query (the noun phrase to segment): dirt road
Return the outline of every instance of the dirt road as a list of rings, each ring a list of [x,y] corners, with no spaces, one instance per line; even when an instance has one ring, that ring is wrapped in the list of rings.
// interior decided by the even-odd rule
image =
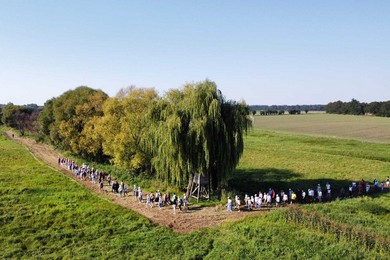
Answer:
[[[225,207],[190,207],[189,211],[183,212],[176,210],[176,214],[173,214],[173,210],[170,206],[164,207],[161,211],[157,207],[151,208],[145,206],[145,203],[138,203],[132,195],[120,198],[118,195],[111,192],[111,188],[106,184],[104,187],[104,193],[100,192],[98,185],[88,181],[84,181],[75,177],[74,173],[65,168],[57,163],[58,153],[50,147],[44,144],[38,143],[31,139],[19,137],[11,131],[6,132],[8,137],[26,146],[37,159],[52,167],[76,181],[90,190],[104,197],[108,198],[113,202],[136,212],[144,216],[154,222],[167,227],[179,233],[187,233],[200,228],[215,226],[223,222],[232,221],[243,218],[243,217],[262,214],[263,212],[258,210],[249,212],[247,211],[235,212],[227,212]],[[126,186],[131,187],[131,185]]]

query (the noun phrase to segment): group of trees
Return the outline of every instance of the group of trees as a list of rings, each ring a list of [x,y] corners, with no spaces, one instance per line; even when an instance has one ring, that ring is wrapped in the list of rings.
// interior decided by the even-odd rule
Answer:
[[[258,112],[261,116],[272,115],[283,115],[287,112],[283,110],[262,110]],[[290,115],[294,115],[301,114],[301,110],[299,110],[291,109],[287,111]],[[256,115],[258,111],[254,110],[252,112],[253,115]],[[306,109],[305,112],[306,114],[310,111]]]
[[[277,111],[279,110],[263,110],[259,111],[259,114],[262,115],[281,115],[285,113],[285,111],[283,110]],[[256,115],[257,113],[256,109],[255,111],[254,109],[252,112],[253,115]]]
[[[301,110],[290,109],[289,111],[288,109],[288,111],[290,115],[294,115],[301,114]],[[306,115],[308,112],[308,110],[305,110]]]
[[[276,111],[288,111],[292,110],[301,111],[325,111],[325,109],[326,105],[315,104],[315,105],[267,105],[253,105],[249,108],[253,111]]]
[[[36,122],[41,108],[35,104],[31,104],[22,106],[18,105],[14,105],[13,103],[8,103],[8,104],[0,108],[0,121],[3,125],[17,129],[23,136],[27,130],[32,133],[37,133],[37,127]]]
[[[371,114],[377,116],[390,117],[390,101],[380,102],[362,103],[356,100],[357,99],[353,99],[349,102],[345,102],[339,101],[329,103],[326,107],[326,112],[336,114],[343,114],[360,115]]]
[[[211,186],[215,189],[221,186],[236,166],[243,151],[243,134],[251,125],[249,107],[244,103],[239,103],[225,100],[215,83],[210,81],[206,81],[195,84],[188,84],[181,89],[170,90],[161,98],[154,89],[145,89],[130,87],[122,90],[114,97],[110,98],[104,92],[83,86],[66,92],[56,98],[51,99],[46,102],[38,120],[39,129],[39,139],[47,142],[57,147],[94,160],[109,161],[118,166],[127,168],[135,172],[151,174],[167,182],[182,186],[192,179],[193,174],[198,173],[208,175]]]

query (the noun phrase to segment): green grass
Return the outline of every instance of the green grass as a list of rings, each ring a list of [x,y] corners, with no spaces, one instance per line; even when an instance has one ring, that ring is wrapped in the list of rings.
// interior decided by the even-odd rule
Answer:
[[[329,138],[277,133],[259,130],[252,130],[246,138],[244,154],[234,176],[228,183],[231,188],[240,192],[248,192],[253,193],[270,188],[282,189],[315,188],[319,183],[324,187],[327,181],[338,191],[341,187],[347,187],[352,180],[358,181],[363,178],[371,182],[376,178],[383,181],[390,172],[390,144],[367,143],[359,141]]]
[[[216,227],[199,230],[188,234],[177,234],[166,228],[153,223],[141,216],[117,205],[89,191],[73,180],[35,160],[25,148],[13,141],[0,136],[0,244],[0,258],[75,258],[166,259],[268,259],[273,258],[292,259],[350,259],[385,258],[389,252],[379,248],[366,246],[357,239],[351,239],[321,230],[317,227],[288,220],[285,210],[275,211],[256,217],[249,217],[235,223],[226,223]],[[386,175],[390,169],[388,145],[371,144],[352,141],[279,134],[270,132],[254,131],[247,136],[245,153],[237,171],[235,189],[245,191],[256,190],[269,187],[289,187],[313,185],[326,180],[334,181],[335,185],[341,185],[353,179],[363,177],[369,179]],[[361,230],[365,228],[370,232],[386,237],[390,227],[388,194],[371,198],[354,199],[319,205],[307,205],[302,209],[306,212],[313,212],[336,223],[357,228]]]
[[[390,197],[390,193],[388,192],[377,196],[370,196],[360,197],[355,199],[343,200],[330,203],[311,205],[306,205],[302,208],[308,212],[315,212],[318,216],[325,217],[330,220],[339,223],[345,224],[349,226],[388,238],[390,243],[390,205],[389,201]]]
[[[146,219],[113,204],[88,191],[62,174],[52,170],[35,160],[24,148],[1,137],[0,164],[2,165],[0,173],[0,215],[1,231],[0,240],[3,250],[0,251],[0,258],[19,257],[32,257],[41,256],[50,257],[65,256],[69,257],[76,256],[83,256],[87,258],[95,256],[109,257],[117,255],[122,249],[122,245],[113,242],[129,235],[129,241],[136,241],[136,238],[131,236],[133,230],[141,230],[146,229],[153,233],[171,233],[170,231],[153,225]]]

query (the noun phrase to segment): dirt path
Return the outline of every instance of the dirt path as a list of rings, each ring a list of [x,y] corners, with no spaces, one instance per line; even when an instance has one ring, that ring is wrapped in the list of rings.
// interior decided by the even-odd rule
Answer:
[[[262,214],[265,209],[248,212],[249,211],[233,212],[227,212],[225,207],[190,207],[189,211],[183,212],[177,210],[174,215],[172,207],[164,207],[161,211],[157,207],[151,208],[146,208],[144,203],[141,204],[136,201],[132,195],[120,198],[118,195],[111,192],[111,187],[105,184],[103,193],[99,191],[98,184],[94,184],[88,180],[84,181],[75,177],[74,173],[65,168],[57,163],[58,153],[48,146],[27,138],[21,138],[10,131],[6,131],[7,136],[12,139],[19,142],[27,147],[36,158],[42,161],[46,164],[65,174],[70,178],[75,180],[89,189],[101,195],[122,206],[130,209],[148,218],[153,222],[166,226],[176,232],[183,233],[187,233],[200,228],[215,226],[223,222],[237,220],[247,216],[250,216]],[[126,186],[131,187],[131,185]]]

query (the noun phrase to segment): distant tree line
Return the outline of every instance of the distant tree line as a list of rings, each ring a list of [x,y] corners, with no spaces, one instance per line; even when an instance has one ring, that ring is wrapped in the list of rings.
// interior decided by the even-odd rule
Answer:
[[[67,91],[60,96],[47,101],[39,115],[38,122],[39,131],[38,139],[59,148],[90,159],[103,162],[110,162],[118,166],[128,169],[133,173],[154,176],[169,183],[184,187],[196,172],[208,176],[210,185],[214,190],[221,187],[237,165],[243,152],[243,135],[251,124],[249,107],[245,103],[226,100],[213,81],[206,81],[194,84],[187,84],[181,89],[173,89],[160,97],[153,88],[141,88],[131,87],[120,90],[117,95],[111,98],[102,91],[83,86]]]
[[[322,105],[317,104],[313,105],[265,105],[251,105],[250,108],[253,111],[269,111],[267,110],[276,111],[294,111],[292,110],[299,111],[325,111],[326,105]]]
[[[17,129],[21,135],[24,135],[27,131],[31,133],[37,133],[38,129],[36,124],[38,116],[42,108],[35,104],[22,105],[14,105],[13,103],[9,103],[5,105],[0,105],[0,124]]]
[[[262,116],[273,115],[283,115],[287,113],[291,115],[294,115],[301,114],[301,110],[300,110],[291,109],[287,111],[281,110],[259,110],[261,111],[252,110],[252,115],[256,115],[258,114]],[[308,112],[308,110],[303,111],[307,114]]]
[[[271,110],[263,110],[259,111],[259,114],[262,115],[278,115],[278,114],[280,115],[285,113],[285,111]],[[257,111],[255,110],[252,111],[253,115],[256,115],[257,113]]]
[[[341,114],[360,115],[371,114],[377,116],[390,117],[390,101],[380,102],[362,103],[356,100],[357,99],[353,99],[349,102],[345,102],[339,101],[329,103],[326,107],[326,112],[333,114]]]

